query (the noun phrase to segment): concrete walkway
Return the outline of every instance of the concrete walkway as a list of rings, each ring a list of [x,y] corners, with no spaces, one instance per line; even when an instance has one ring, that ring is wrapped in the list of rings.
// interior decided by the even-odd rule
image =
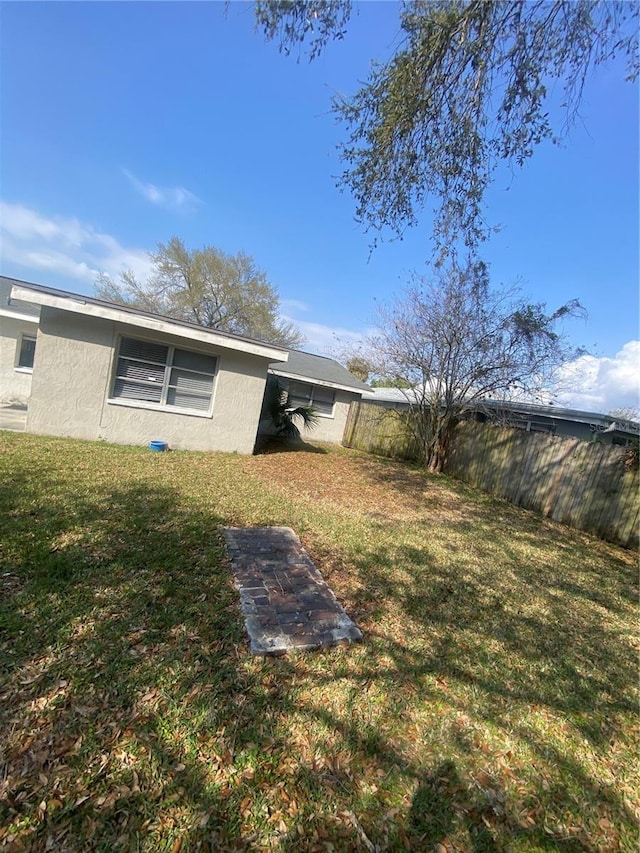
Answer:
[[[239,592],[252,652],[256,654],[281,654],[290,650],[316,649],[342,643],[362,640],[361,632],[348,616],[302,546],[294,531],[287,527],[233,528],[227,527],[224,531],[236,586]]]
[[[5,429],[15,431],[24,431],[26,424],[27,409],[26,405],[12,404],[6,404],[0,404],[0,429]]]

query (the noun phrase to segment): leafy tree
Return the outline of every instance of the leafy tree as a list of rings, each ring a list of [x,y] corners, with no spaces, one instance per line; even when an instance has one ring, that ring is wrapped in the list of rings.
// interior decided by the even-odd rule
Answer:
[[[435,201],[434,237],[443,257],[460,239],[472,253],[491,230],[484,218],[484,195],[498,163],[522,165],[545,138],[557,141],[561,134],[553,129],[549,115],[549,92],[561,91],[566,112],[565,131],[578,111],[585,80],[594,67],[619,55],[627,56],[629,80],[638,75],[637,3],[594,0],[421,0],[400,4],[400,35],[394,55],[387,62],[373,64],[368,78],[351,98],[335,98],[332,111],[346,124],[347,140],[340,148],[346,168],[340,181],[355,197],[357,218],[376,232],[401,233],[415,223],[427,200]],[[329,40],[344,37],[352,8],[351,0],[264,0],[256,3],[256,21],[268,39],[276,39],[284,52],[307,45],[311,60],[319,55]]]
[[[210,328],[250,337],[289,347],[299,346],[305,340],[293,325],[278,318],[279,299],[276,292],[250,256],[242,252],[230,255],[212,246],[206,246],[201,249],[188,250],[180,238],[172,237],[167,244],[159,243],[157,251],[150,254],[153,265],[153,275],[145,282],[139,282],[132,272],[123,273],[118,283],[101,273],[94,285],[98,296],[108,300],[198,324]]]
[[[403,390],[411,387],[409,382],[401,377],[389,377],[384,375],[374,378],[370,383],[371,388],[397,388]]]
[[[548,314],[545,305],[526,303],[515,288],[490,289],[486,265],[477,262],[462,269],[450,265],[447,269],[441,268],[432,281],[417,276],[404,294],[391,305],[380,309],[379,332],[368,341],[366,356],[380,376],[389,377],[398,387],[402,387],[412,416],[407,419],[422,451],[425,467],[434,473],[442,470],[453,428],[465,412],[478,409],[485,398],[515,398],[534,395],[549,387],[555,370],[571,356],[564,337],[555,329],[561,319],[585,314],[577,299]]]
[[[370,364],[362,357],[356,355],[348,358],[346,365],[348,371],[354,376],[363,382],[367,382],[371,369]]]
[[[310,430],[318,425],[318,417],[313,406],[303,406],[293,407],[287,390],[276,377],[269,375],[263,403],[262,416],[267,418],[273,427],[276,436],[292,439],[301,439],[299,424]]]

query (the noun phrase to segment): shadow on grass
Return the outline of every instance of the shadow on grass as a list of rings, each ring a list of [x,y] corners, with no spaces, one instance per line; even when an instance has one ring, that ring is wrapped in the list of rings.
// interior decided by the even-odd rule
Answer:
[[[235,596],[225,564],[225,549],[215,519],[185,505],[173,487],[137,483],[78,491],[70,482],[40,469],[12,471],[13,489],[4,491],[2,532],[4,597],[0,605],[0,729],[8,734],[1,752],[0,843],[5,843],[11,826],[17,850],[22,843],[31,850],[130,847],[135,850],[154,822],[156,839],[166,839],[190,817],[203,838],[212,826],[224,827],[224,844],[239,834],[235,797],[226,800],[198,760],[195,740],[199,731],[214,732],[237,714],[233,699],[246,690],[236,667],[237,649],[244,639]]]
[[[320,454],[326,454],[329,452],[323,447],[311,444],[302,439],[290,439],[282,437],[272,436],[260,436],[256,443],[254,454],[259,455],[266,455],[280,453],[297,453],[302,452]]]
[[[487,804],[482,806],[469,796],[469,790],[461,780],[454,762],[448,759],[420,781],[412,800],[411,821],[414,829],[426,847],[434,847],[453,832],[456,823],[461,816],[467,827],[474,853],[484,851],[493,851],[497,848],[493,837],[488,830],[488,825],[495,820],[495,810]]]
[[[548,811],[583,813],[587,790],[595,821],[606,814],[632,838],[636,824],[620,793],[591,777],[583,764],[529,725],[515,725],[512,708],[528,706],[563,715],[600,749],[620,733],[619,717],[635,710],[628,695],[633,658],[614,624],[619,615],[612,586],[598,591],[601,616],[553,598],[557,570],[546,575],[533,555],[534,573],[515,548],[506,563],[546,605],[546,619],[502,598],[500,577],[491,571],[494,506],[474,510],[477,526],[490,532],[474,542],[482,572],[464,575],[428,550],[401,542],[386,550],[366,541],[350,565],[362,582],[358,605],[370,626],[365,645],[358,649],[264,661],[250,659],[218,525],[227,519],[207,513],[167,480],[129,476],[119,484],[103,474],[80,480],[51,464],[32,469],[27,461],[13,466],[2,497],[0,528],[8,593],[0,603],[0,729],[8,734],[0,756],[0,828],[9,826],[26,849],[182,849],[257,850],[264,841],[279,850],[371,850],[430,850],[454,835],[465,850],[596,850],[583,826],[579,839],[558,838],[547,831]],[[526,784],[535,826],[527,825],[496,778],[473,776],[463,759],[482,751],[473,728],[462,724],[439,743],[444,755],[412,751],[386,730],[383,722],[395,716],[408,724],[424,705],[441,701],[436,679],[473,690],[475,719],[526,745],[539,765],[551,762],[563,771],[560,781],[539,774]],[[397,607],[406,630],[403,641],[375,630],[375,615]],[[386,796],[400,798],[398,791],[409,790],[408,804],[389,817]],[[565,583],[587,589],[588,581],[573,567]],[[447,700],[462,719],[468,710],[457,694]],[[322,689],[352,691],[330,703]],[[296,744],[301,732],[309,732],[307,747]],[[368,702],[369,688],[381,698]],[[462,514],[453,523],[470,523]]]
[[[569,574],[572,570],[549,567],[546,573],[514,561],[507,579],[491,567],[496,554],[488,547],[484,557],[482,545],[476,540],[479,567],[477,573],[457,573],[455,553],[449,566],[436,562],[427,550],[404,545],[365,553],[358,562],[362,585],[357,604],[361,619],[378,613],[386,600],[396,601],[416,630],[429,639],[427,656],[422,658],[425,668],[485,690],[490,704],[498,697],[576,714],[576,720],[596,714],[598,723],[584,730],[599,746],[610,736],[609,724],[599,730],[599,722],[636,709],[635,695],[636,663],[630,637],[621,636],[619,619],[631,619],[633,607],[621,606],[616,597],[621,579],[600,579],[601,589],[588,594],[581,582],[578,588],[589,606],[570,605],[577,583],[557,583],[558,571]],[[406,661],[407,650],[395,646],[389,651],[401,667]],[[631,597],[633,582],[631,566],[626,566],[625,596]],[[513,586],[522,590],[522,601],[513,601]],[[400,565],[408,570],[399,578],[397,570]],[[613,589],[607,594],[608,582]]]

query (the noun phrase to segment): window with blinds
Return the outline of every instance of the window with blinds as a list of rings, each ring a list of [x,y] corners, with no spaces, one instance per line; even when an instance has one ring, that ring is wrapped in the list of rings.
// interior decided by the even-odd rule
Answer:
[[[288,388],[289,400],[289,405],[293,408],[301,406],[313,406],[317,413],[325,415],[332,416],[335,399],[335,393],[332,389],[306,383],[291,381]]]
[[[123,337],[120,342],[112,397],[116,399],[127,399],[139,402],[204,412],[210,411],[217,361],[216,357],[179,349],[170,346]]]

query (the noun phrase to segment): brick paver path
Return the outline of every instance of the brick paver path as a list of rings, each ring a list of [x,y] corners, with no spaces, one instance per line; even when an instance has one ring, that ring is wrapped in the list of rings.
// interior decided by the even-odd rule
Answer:
[[[315,649],[340,643],[363,640],[361,632],[346,614],[319,571],[315,566],[292,529],[284,527],[242,528],[226,527],[224,532],[252,650],[253,654],[278,654],[291,650]]]

